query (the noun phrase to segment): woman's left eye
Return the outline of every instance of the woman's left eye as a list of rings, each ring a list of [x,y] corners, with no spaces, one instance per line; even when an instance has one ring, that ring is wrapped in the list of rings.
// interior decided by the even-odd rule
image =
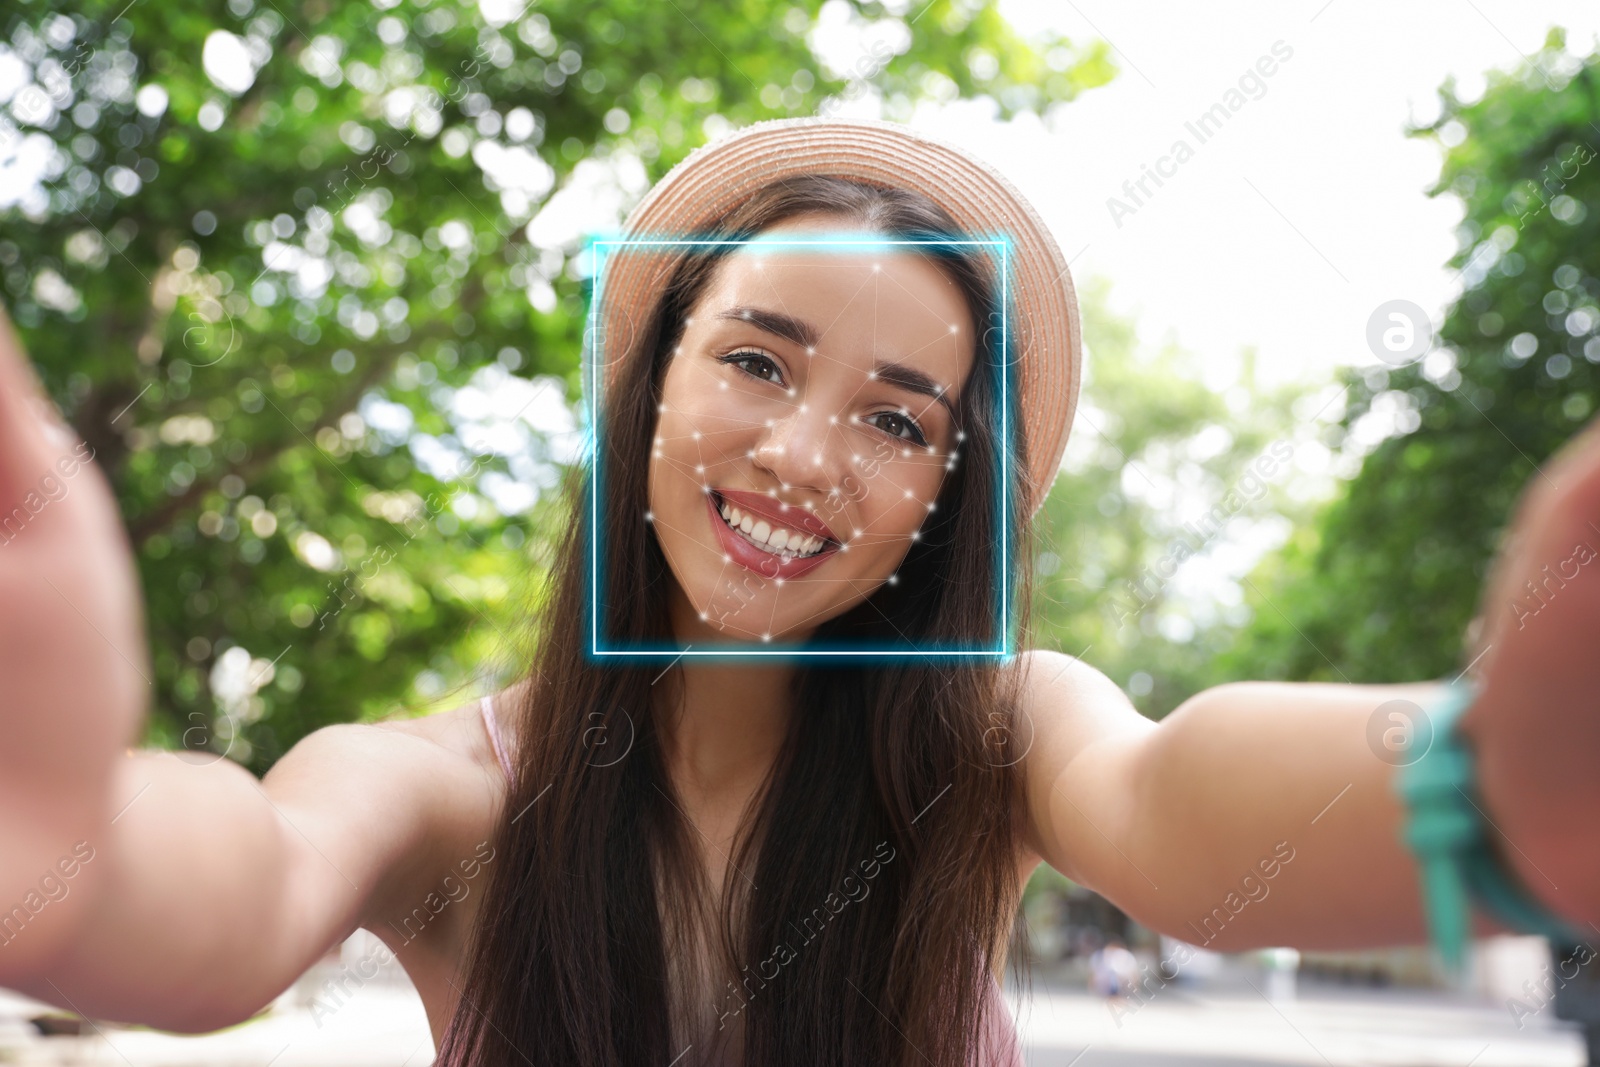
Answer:
[[[781,384],[781,373],[775,361],[762,353],[751,351],[739,351],[719,358],[721,362],[738,366],[746,373],[761,380]],[[772,372],[772,377],[766,377],[741,365],[753,363]]]
[[[892,436],[905,438],[920,446],[927,446],[926,439],[915,422],[902,413],[890,411],[881,413],[872,417],[891,420],[887,425],[879,424],[882,428]],[[900,433],[897,428],[903,428],[909,432],[909,437]]]

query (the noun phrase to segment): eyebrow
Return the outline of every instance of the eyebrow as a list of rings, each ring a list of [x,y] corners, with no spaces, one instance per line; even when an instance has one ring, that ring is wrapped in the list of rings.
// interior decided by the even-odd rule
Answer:
[[[959,421],[945,394],[946,390],[921,370],[902,363],[890,362],[876,362],[873,369],[878,379],[888,382],[910,392],[928,396],[944,406],[953,424],[959,427]]]
[[[803,320],[781,312],[736,304],[718,313],[717,319],[747,321],[759,328],[795,343],[814,348],[820,337],[819,332],[810,324]]]
[[[746,321],[767,332],[813,349],[821,335],[809,322],[781,312],[748,306],[737,305],[718,312],[718,320]],[[945,394],[949,391],[920,369],[895,361],[877,361],[873,367],[876,378],[913,393],[930,397],[945,407],[953,424],[960,424]]]

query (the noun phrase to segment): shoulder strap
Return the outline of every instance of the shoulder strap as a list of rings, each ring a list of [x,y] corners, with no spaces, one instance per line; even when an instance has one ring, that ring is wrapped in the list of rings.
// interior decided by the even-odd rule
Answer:
[[[488,694],[480,700],[480,708],[488,735],[495,754],[509,782],[513,777],[512,765],[502,743],[491,698]]]

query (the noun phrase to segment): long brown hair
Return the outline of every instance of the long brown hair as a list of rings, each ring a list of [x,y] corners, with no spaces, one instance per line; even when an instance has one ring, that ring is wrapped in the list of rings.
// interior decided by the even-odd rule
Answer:
[[[1016,674],[991,660],[897,659],[859,664],[797,661],[788,731],[772,769],[744,813],[715,913],[695,840],[665,772],[650,701],[660,662],[625,667],[588,658],[587,492],[593,469],[576,467],[565,486],[572,509],[537,616],[534,665],[518,715],[516,773],[496,842],[501,852],[483,902],[442,1064],[547,1063],[591,1067],[698,1062],[706,1050],[681,1048],[692,1015],[743,1022],[744,1063],[767,1065],[968,1065],[986,1021],[988,974],[1016,916],[1020,761],[1032,732],[1016,722]],[[814,640],[998,645],[1009,620],[998,618],[1001,582],[1025,634],[1031,558],[1026,452],[1020,419],[1003,440],[998,413],[1002,380],[997,288],[985,258],[953,246],[933,257],[962,289],[980,337],[973,369],[957,403],[963,454],[940,488],[939,504],[890,585],[818,629]],[[630,341],[597,438],[605,476],[598,482],[606,542],[600,611],[613,639],[644,643],[665,638],[670,570],[646,518],[647,466],[665,367],[721,255],[684,254],[645,325]],[[830,175],[813,175],[766,185],[704,234],[742,240],[796,216],[822,213],[862,230],[921,240],[964,237],[948,214],[922,194]],[[712,1005],[700,989],[683,989],[686,955],[708,913],[719,952]],[[997,450],[1010,448],[1010,514],[1001,514]],[[995,561],[1004,538],[1008,574]]]

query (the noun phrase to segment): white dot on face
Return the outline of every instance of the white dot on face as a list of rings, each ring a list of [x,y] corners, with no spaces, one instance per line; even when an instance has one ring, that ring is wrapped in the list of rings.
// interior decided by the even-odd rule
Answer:
[[[681,354],[683,346],[679,345],[674,347],[674,354]]]
[[[724,554],[722,558],[725,563],[731,562],[731,557],[725,554]]]
[[[647,511],[644,515],[645,520],[648,522],[653,521],[653,511]]]
[[[658,404],[658,413],[666,413],[667,409],[665,404]]]
[[[829,416],[829,424],[837,424],[837,416]]]
[[[887,580],[887,584],[892,585],[897,585],[897,575],[891,575]]]
[[[960,440],[964,440],[965,436],[964,431],[958,431],[956,435],[958,441]]]
[[[909,499],[912,495],[912,490],[908,488],[904,492],[904,496]]]
[[[724,381],[719,383],[719,388],[726,390],[728,387],[728,383]]]
[[[853,531],[854,537],[858,538],[863,535],[861,529],[856,529]]]
[[[697,465],[695,469],[696,469],[697,473],[703,473],[705,469],[703,465]]]
[[[701,435],[698,431],[694,431],[691,435],[693,439],[698,440],[700,439]]]
[[[773,419],[772,421],[770,418],[765,420],[765,426],[770,428],[773,424]]]
[[[881,265],[877,263],[874,263],[872,268],[875,273],[881,271]]]
[[[768,633],[765,633],[761,635],[764,642],[770,642],[772,636]]]
[[[927,506],[927,510],[931,512],[936,509],[936,503],[930,502]]]
[[[814,454],[813,457],[812,464],[820,466],[821,461],[819,454]]]
[[[776,578],[774,583],[780,586],[784,584],[784,579],[780,578]]]
[[[690,317],[686,317],[684,321],[686,326],[692,324],[694,320],[692,316],[688,316]]]
[[[916,541],[920,539],[920,532],[913,532],[911,535],[911,540]]]
[[[707,613],[703,612],[699,612],[699,617],[702,621],[706,620],[708,617]]]
[[[746,454],[748,458],[754,458],[754,450],[748,450]]]
[[[815,348],[810,346],[806,347],[806,355],[810,356],[815,354]]]

